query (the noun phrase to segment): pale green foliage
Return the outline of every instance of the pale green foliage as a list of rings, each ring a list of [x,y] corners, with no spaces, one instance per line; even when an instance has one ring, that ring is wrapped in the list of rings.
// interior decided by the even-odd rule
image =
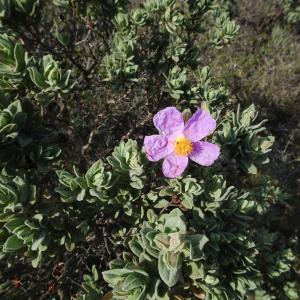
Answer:
[[[16,89],[21,81],[24,74],[26,65],[25,52],[23,47],[21,43],[17,41],[15,37],[4,33],[0,35],[0,86],[2,89],[9,90]]]
[[[299,22],[300,20],[300,5],[299,1],[295,0],[280,0],[280,2],[283,8],[286,20],[289,24],[295,24]]]
[[[113,39],[111,47],[112,47],[113,51],[110,55],[105,56],[103,60],[103,72],[105,77],[104,80],[107,81],[111,81],[115,80],[119,78],[127,79],[130,81],[136,81],[136,78],[134,76],[138,68],[138,66],[134,63],[133,59],[134,59],[135,39],[130,35],[116,34]],[[126,18],[122,17],[119,21],[120,22],[119,26],[124,26],[127,28]]]
[[[34,65],[27,68],[31,79],[34,84],[41,92],[37,95],[38,99],[42,99],[43,96],[48,97],[55,93],[67,93],[73,88],[76,83],[71,77],[71,70],[64,71],[59,65],[59,63],[53,59],[52,55],[46,55],[37,62],[31,63]]]
[[[263,177],[259,178],[258,186],[251,191],[255,198],[257,202],[258,208],[258,212],[261,214],[267,213],[271,206],[277,203],[283,205],[288,201],[290,196],[285,192],[278,186],[277,186],[272,178],[268,176],[261,176]]]
[[[167,87],[171,97],[176,98],[174,99],[179,100],[181,96],[184,92],[183,89],[186,83],[187,78],[186,73],[186,69],[182,69],[176,65],[170,71],[167,77],[166,82]]]
[[[16,175],[15,177],[8,174],[7,170],[3,169],[1,175],[1,222],[10,220],[14,217],[14,213],[21,212],[24,210],[24,206],[29,205],[27,204],[33,205],[36,201],[36,187],[32,185],[28,185],[25,178],[24,174]]]
[[[232,295],[244,295],[249,287],[255,286],[253,281],[240,274],[238,265],[244,269],[243,273],[251,272],[255,254],[253,242],[249,241],[249,234],[247,222],[252,218],[248,215],[255,212],[254,201],[248,200],[246,194],[238,195],[233,187],[226,187],[226,182],[220,177],[215,176],[210,180],[206,180],[204,186],[205,193],[195,192],[195,205],[191,219],[187,220],[182,211],[177,208],[166,214],[157,215],[151,210],[147,211],[148,222],[145,222],[140,230],[130,238],[129,247],[132,254],[124,254],[125,261],[130,258],[147,273],[152,274],[153,282],[159,282],[160,290],[166,293],[169,287],[173,287],[176,292],[176,286],[180,281],[192,286],[194,290],[200,289],[207,292],[214,299]],[[228,286],[219,275],[223,274],[222,268],[234,267],[231,263],[235,264],[236,278]],[[219,221],[230,217],[232,221],[230,233],[222,232]],[[208,265],[209,257],[214,257],[220,249],[226,253],[223,261],[220,257],[218,264]],[[155,291],[149,286],[148,292],[150,299]],[[227,243],[231,242],[229,248],[236,251],[226,252]],[[112,271],[117,275],[119,271],[113,264]],[[174,189],[174,194],[181,198],[178,190]],[[235,235],[233,227],[239,230]],[[120,275],[117,280],[124,280]],[[172,290],[168,294],[171,299]]]
[[[50,202],[45,201],[47,192],[41,195],[36,186],[30,183],[28,176],[22,171],[13,172],[3,169],[0,178],[0,193],[1,197],[0,208],[0,223],[4,225],[1,228],[0,257],[1,258],[10,260],[16,253],[21,253],[30,258],[32,264],[35,268],[40,263],[43,253],[49,249],[48,255],[52,253],[54,249],[63,246],[69,251],[73,250],[75,246],[75,242],[82,238],[82,234],[86,234],[88,230],[88,226],[85,221],[78,225],[73,229],[66,229],[59,220],[72,214],[72,209],[64,211],[57,207],[53,207]]]
[[[247,193],[239,194],[233,186],[227,187],[225,181],[222,176],[212,176],[210,180],[208,173],[202,181],[189,177],[179,180],[171,180],[157,192],[155,189],[150,192],[146,190],[144,195],[144,185],[132,185],[135,180],[143,178],[143,160],[137,150],[136,144],[131,141],[119,145],[107,160],[112,167],[111,173],[106,171],[106,165],[101,161],[96,162],[87,172],[85,176],[80,176],[77,171],[72,175],[64,171],[58,172],[61,185],[57,189],[64,201],[85,201],[92,202],[101,206],[101,201],[106,203],[102,208],[106,212],[113,211],[130,216],[133,223],[138,218],[145,218],[145,214],[136,207],[136,203],[155,208],[166,208],[173,203],[183,209],[192,211],[192,219],[187,221],[182,211],[177,208],[166,214],[156,215],[153,210],[147,210],[148,221],[134,234],[129,239],[129,249],[131,253],[124,252],[124,260],[120,268],[112,263],[112,270],[103,274],[114,274],[109,277],[105,276],[107,282],[113,286],[116,299],[122,299],[122,295],[134,299],[138,299],[147,292],[154,300],[159,289],[161,295],[167,295],[167,287],[176,287],[180,278],[187,282],[191,282],[192,289],[200,289],[204,291],[214,299],[236,295],[245,295],[247,290],[255,288],[255,278],[252,273],[255,260],[255,244],[250,239],[249,225],[253,215],[258,207]],[[139,290],[128,288],[119,290],[120,283],[127,280],[128,265],[134,269],[134,274],[139,271],[154,274],[155,288],[144,280],[135,287]],[[222,278],[224,271],[230,266],[237,275],[228,282]],[[217,267],[214,261],[209,264],[209,257],[214,257],[222,249],[226,254],[223,258],[219,258]],[[229,217],[231,221],[230,226],[224,224]],[[141,193],[134,193],[135,189],[142,189]],[[133,267],[132,262],[138,265]],[[139,197],[144,201],[138,201]]]
[[[61,197],[64,202],[69,202],[86,200],[89,201],[96,201],[93,199],[97,199],[101,201],[108,201],[110,198],[108,194],[109,190],[112,186],[111,182],[112,178],[112,174],[109,172],[105,173],[103,162],[100,160],[93,164],[84,176],[79,175],[74,167],[74,175],[69,173],[65,171],[56,171],[59,178],[60,186],[56,188],[56,191],[60,193]]]
[[[71,70],[66,71],[61,68],[58,62],[53,59],[52,55],[46,55],[37,61],[34,57],[29,58],[23,47],[21,42],[17,40],[15,36],[4,33],[0,35],[0,85],[1,89],[10,92],[18,89],[20,84],[25,81],[28,72],[35,87],[39,92],[35,95],[37,99],[45,101],[54,94],[59,93],[67,93],[75,86],[76,81],[71,78]]]
[[[268,155],[267,155],[271,150],[274,140],[274,136],[265,136],[261,133],[267,129],[262,125],[267,121],[265,120],[258,123],[254,123],[258,114],[253,104],[245,110],[242,113],[239,106],[236,113],[232,112],[230,120],[224,122],[222,130],[219,132],[218,139],[221,144],[228,147],[229,151],[234,152],[234,157],[238,162],[240,167],[246,172],[253,174],[257,174],[257,166],[265,164],[269,162]]]
[[[177,35],[176,34],[180,28],[183,24],[184,20],[184,16],[177,10],[172,9],[172,6],[167,6],[163,17],[163,21],[165,24],[166,30],[171,34]],[[175,1],[171,1],[174,3],[175,3]]]
[[[53,134],[49,131],[39,126],[32,126],[33,123],[38,121],[36,116],[34,116],[34,112],[32,104],[28,101],[24,100],[23,101],[17,100],[11,102],[4,94],[0,94],[0,143],[1,147],[0,152],[0,158],[1,166],[10,162],[13,163],[23,164],[26,155],[29,155],[32,160],[41,163],[54,160],[60,155],[61,151],[58,147],[49,143]],[[37,142],[36,140],[36,136],[41,136]]]
[[[11,18],[13,18],[12,13],[16,11],[26,16],[33,17],[37,12],[40,2],[40,0],[0,0],[0,25],[3,20],[5,20]]]
[[[275,261],[275,265],[270,266],[270,269],[268,270],[268,274],[271,278],[275,278],[278,277],[284,273],[288,272],[290,270],[291,264],[295,259],[294,255],[290,249],[287,249],[283,251],[278,253],[274,253],[269,257],[270,261]]]
[[[53,0],[53,4],[60,7],[66,7],[70,4],[70,0]]]
[[[138,60],[140,57],[139,52],[147,51],[147,48],[142,49],[136,41],[141,39],[150,44],[156,42],[157,34],[163,34],[165,39],[169,40],[169,46],[166,53],[167,58],[171,58],[176,64],[186,55],[187,39],[190,39],[191,55],[187,59],[192,60],[193,57],[197,61],[199,47],[196,42],[200,32],[199,28],[195,25],[201,17],[212,19],[215,24],[215,29],[209,33],[211,42],[217,47],[221,47],[229,42],[238,33],[238,27],[235,22],[230,20],[228,16],[225,12],[218,13],[218,5],[214,6],[212,1],[202,1],[187,3],[174,0],[167,0],[163,1],[153,0],[143,1],[141,7],[135,7],[131,9],[126,13],[122,11],[117,14],[114,21],[115,27],[115,33],[111,43],[111,53],[105,56],[102,62],[103,66],[102,72],[103,80],[112,82],[114,85],[116,82],[123,83],[137,81],[137,74],[143,67],[143,62]],[[178,100],[180,98],[182,83],[185,79],[186,74],[180,75],[178,70],[174,70],[179,66],[169,67],[167,85],[171,96]],[[126,49],[132,44],[134,44],[133,51],[120,51],[120,48]],[[146,41],[141,33],[148,32]],[[219,14],[213,18],[210,17],[211,14]],[[192,28],[189,37],[186,32]],[[206,16],[206,11],[210,11],[210,14]],[[154,53],[149,52],[150,58]],[[116,44],[121,46],[117,48]]]
[[[179,209],[175,209],[168,214],[161,215],[159,219],[156,221],[154,226],[145,222],[142,228],[140,234],[136,235],[129,243],[130,250],[139,258],[139,262],[141,265],[144,261],[148,263],[148,261],[152,264],[152,260],[155,259],[159,273],[159,276],[168,287],[174,286],[182,275],[182,265],[185,260],[195,260],[201,256],[202,250],[208,240],[205,235],[197,234],[187,234],[186,222],[183,214]]]
[[[0,128],[1,146],[9,144],[13,142],[17,138],[19,138],[19,143],[24,145],[26,145],[26,139],[22,141],[22,136],[19,135],[20,130],[25,127],[26,123],[27,115],[23,110],[21,102],[18,99],[10,104],[6,107],[5,103],[1,102],[0,119]],[[5,99],[3,95],[3,99]]]
[[[197,69],[194,73],[195,83],[192,84],[189,93],[191,98],[190,103],[192,104],[196,104],[200,101],[205,101],[209,105],[220,107],[223,104],[227,102],[228,98],[228,91],[224,87],[220,86],[215,86],[214,79],[212,75],[211,69],[207,66],[200,69]]]
[[[146,10],[147,11],[152,14],[156,13],[163,9],[165,5],[165,1],[155,0],[147,0],[146,2],[145,0],[144,6]]]
[[[283,248],[284,242],[277,233],[270,232],[262,228],[260,232],[258,232],[256,237],[259,250],[260,248],[260,253],[258,261],[267,269],[265,275],[268,279],[268,292],[267,294],[262,285],[262,291],[258,292],[257,291],[258,299],[298,299],[298,288],[295,282],[291,282],[292,279],[291,274],[291,270],[296,261],[296,258],[291,248]],[[268,298],[268,294],[278,296]],[[259,298],[264,297],[266,298]]]
[[[129,29],[130,17],[128,14],[121,12],[119,12],[116,16],[114,22],[117,29],[121,32],[128,32]]]
[[[130,140],[125,143],[121,142],[118,147],[115,147],[114,151],[111,156],[106,159],[112,167],[115,173],[122,177],[124,183],[129,182],[131,187],[135,189],[142,189],[144,185],[144,178],[145,180],[144,172],[144,168],[142,163],[145,162],[145,157],[138,151],[137,142]]]
[[[160,190],[159,195],[161,197],[167,197],[167,196],[171,197],[175,195],[180,199],[181,203],[185,208],[190,209],[194,208],[194,198],[200,195],[203,191],[201,186],[195,178],[186,177],[180,181],[176,179],[172,180],[169,180],[169,184]],[[164,199],[160,199],[155,205],[156,208],[163,208],[170,202]]]
[[[4,19],[8,18],[10,16],[11,12],[11,0],[0,0],[0,20],[2,21]]]
[[[114,290],[114,297],[117,299],[132,299],[140,300],[145,299],[146,293],[146,288],[148,283],[151,280],[149,275],[142,269],[136,266],[132,263],[128,263],[120,260],[115,260],[110,262],[110,266],[111,270],[103,273],[103,277],[106,281]]]
[[[181,68],[176,64],[169,72],[168,76],[166,78],[166,91],[175,99],[178,105],[183,105],[187,102],[190,104],[200,106],[200,104],[217,115],[221,108],[227,107],[229,101],[228,96],[228,91],[222,86],[216,83],[211,71],[209,67],[198,68],[194,72],[185,68]],[[178,60],[180,58],[176,56]]]
[[[83,277],[82,287],[84,291],[85,292],[77,297],[76,296],[76,300],[98,300],[102,290],[101,284],[99,282],[100,280],[98,271],[95,265],[93,265],[91,270],[91,274],[84,274]]]
[[[143,155],[138,152],[137,145],[135,141],[130,140],[125,143],[121,142],[115,149],[111,156],[106,159],[111,166],[113,171],[107,171],[107,165],[100,160],[93,164],[84,176],[79,175],[77,170],[74,167],[74,175],[64,171],[57,171],[60,184],[55,190],[60,193],[63,202],[83,201],[84,200],[93,203],[105,203],[101,209],[113,209],[116,214],[123,212],[129,217],[134,217],[138,219],[143,213],[143,208],[140,204],[140,190],[143,188],[145,179],[144,168],[141,162],[144,160]]]
[[[287,282],[285,286],[284,287],[284,291],[286,295],[289,298],[287,299],[295,300],[299,299],[299,291],[297,286],[295,282]]]
[[[39,226],[37,225],[42,219],[42,215],[35,214],[31,220],[25,218],[26,211],[35,204],[37,200],[36,187],[27,183],[25,175],[21,173],[14,176],[9,175],[5,169],[3,169],[0,178],[0,192],[1,196],[0,221],[4,226],[1,230],[1,252],[0,256],[3,257],[10,253],[14,253],[22,249],[29,249],[27,254],[31,257],[33,266],[36,266],[40,259],[42,252],[46,250],[45,246],[43,242],[46,237],[46,232],[39,230]]]
[[[187,44],[181,37],[176,35],[177,36],[171,36],[170,38],[170,42],[166,53],[167,57],[172,59],[176,64],[184,54],[186,51]]]
[[[137,9],[133,11],[131,17],[132,23],[137,26],[141,26],[145,25],[148,19],[148,14],[145,9]]]
[[[82,234],[86,232],[87,226],[84,222],[77,224],[77,228],[63,231],[64,226],[59,220],[63,219],[71,212],[61,210],[46,202],[49,198],[48,191],[37,187],[34,172],[26,172],[20,167],[28,167],[28,162],[42,168],[49,162],[54,160],[60,155],[61,151],[57,146],[51,143],[55,133],[42,125],[40,117],[31,101],[31,95],[20,96],[15,94],[17,88],[19,94],[24,95],[24,85],[35,93],[35,89],[30,86],[30,81],[27,75],[28,65],[33,63],[34,59],[28,59],[22,44],[14,35],[3,33],[0,37],[0,62],[1,88],[5,91],[0,94],[0,134],[1,138],[0,163],[2,170],[0,184],[1,203],[0,208],[1,236],[0,257],[10,263],[16,254],[29,258],[33,266],[37,267],[46,251],[48,256],[62,247],[70,251],[75,248],[75,241],[82,239]],[[44,73],[40,76],[49,87],[64,81],[63,88],[69,79],[62,76],[56,62],[44,61]],[[33,14],[38,1],[18,1],[13,3],[19,10],[29,15]],[[7,166],[4,170],[2,166]]]
[[[257,290],[259,291],[255,291],[254,295],[252,296],[255,297],[255,300],[271,300],[275,298],[273,298],[266,293],[268,292],[261,290]]]
[[[16,10],[26,14],[27,15],[32,16],[35,14],[40,1],[41,0],[12,0],[13,4],[14,5]]]
[[[225,12],[217,12],[215,16],[214,15],[215,21],[215,28],[211,31],[209,33],[209,39],[212,44],[213,44],[218,48],[223,46],[224,44],[228,44],[236,35],[238,33],[239,27],[235,22],[236,21],[231,21],[227,13]]]

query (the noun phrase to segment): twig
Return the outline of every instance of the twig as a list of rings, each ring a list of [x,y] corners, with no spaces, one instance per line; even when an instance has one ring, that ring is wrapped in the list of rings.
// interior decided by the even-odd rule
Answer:
[[[90,132],[90,133],[87,144],[84,145],[81,150],[82,155],[85,155],[88,150],[90,147],[93,141],[94,137],[98,131],[103,125],[104,124],[101,124],[98,126]]]
[[[106,250],[109,255],[111,255],[111,252],[108,246],[107,241],[105,230],[105,227],[102,227],[102,230],[104,242]]]
[[[55,56],[61,57],[61,54],[54,51],[53,50],[52,48],[47,45],[41,40],[39,36],[39,32],[37,28],[32,24],[32,28],[33,28],[35,32],[34,34],[30,28],[30,24],[26,24],[27,26],[26,30],[28,30],[36,42],[38,43],[44,48],[48,51]],[[66,58],[70,60],[72,64],[76,66],[83,74],[84,78],[87,82],[89,81],[88,74],[88,70],[85,69],[82,65],[77,62],[78,61],[71,56],[70,56],[65,47],[63,47],[63,53],[66,57]]]
[[[88,30],[88,32],[86,36],[81,40],[80,41],[75,43],[76,46],[81,44],[86,41],[89,37],[91,33],[91,30]]]
[[[83,286],[76,281],[71,278],[72,277],[67,276],[64,278],[66,278],[72,282],[74,284],[80,287],[81,289],[82,287]]]
[[[286,151],[287,151],[287,149],[292,142],[293,139],[298,126],[300,123],[292,130],[292,131],[289,136],[289,138],[286,145],[281,154],[281,155],[285,155]]]

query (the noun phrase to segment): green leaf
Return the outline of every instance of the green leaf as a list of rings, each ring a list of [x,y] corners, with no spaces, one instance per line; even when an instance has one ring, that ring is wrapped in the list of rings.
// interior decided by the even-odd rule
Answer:
[[[6,223],[4,226],[9,232],[13,233],[15,230],[17,228],[23,225],[24,225],[24,220],[25,222],[24,218],[16,218],[18,219],[14,219]]]
[[[41,257],[41,252],[37,252],[37,254],[35,251],[34,255],[34,259],[33,257],[31,261],[33,268],[37,268],[41,260],[42,256]]]
[[[23,46],[19,43],[17,43],[14,50],[14,55],[16,63],[16,71],[19,72],[23,72],[25,68],[26,65],[25,60],[25,55]]]
[[[31,247],[32,250],[34,251],[38,250],[39,247],[45,239],[46,236],[43,232],[33,243]]]
[[[17,238],[17,236],[12,236],[8,238],[3,246],[3,252],[14,252],[24,247],[23,241]]]
[[[174,253],[172,252],[162,253],[162,251],[159,255],[158,264],[159,275],[168,287],[171,287],[175,285],[178,281],[181,274],[182,256],[180,253]]]
[[[33,67],[29,67],[28,70],[30,77],[32,81],[39,89],[43,90],[48,88],[49,86],[45,81],[44,77],[39,73],[37,69]]]

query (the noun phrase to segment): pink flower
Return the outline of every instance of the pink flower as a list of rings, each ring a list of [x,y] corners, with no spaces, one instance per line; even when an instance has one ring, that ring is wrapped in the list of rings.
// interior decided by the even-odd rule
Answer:
[[[206,110],[198,109],[185,124],[181,113],[174,107],[167,107],[156,114],[153,119],[154,125],[159,130],[159,135],[146,136],[144,139],[144,145],[147,157],[151,161],[157,161],[164,158],[162,169],[165,176],[171,178],[175,178],[181,175],[187,167],[189,158],[195,162],[203,166],[211,166],[220,154],[220,149],[217,145],[201,140],[212,133],[216,127],[216,122]]]

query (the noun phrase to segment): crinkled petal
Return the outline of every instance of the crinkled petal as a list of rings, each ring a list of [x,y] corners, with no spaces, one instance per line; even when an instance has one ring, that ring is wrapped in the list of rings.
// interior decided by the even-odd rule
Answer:
[[[177,155],[174,153],[171,154],[165,158],[162,167],[164,176],[171,178],[175,178],[179,176],[183,173],[186,168],[188,164],[188,158],[187,156],[183,156]]]
[[[169,154],[173,152],[174,148],[174,146],[169,142],[167,137],[160,135],[153,135],[149,136],[145,136],[144,141],[144,145],[146,153],[147,158],[151,161],[157,161],[169,155]]]
[[[184,135],[188,138],[193,142],[199,141],[200,140],[209,135],[215,130],[216,126],[216,122],[213,118],[209,113],[208,111],[202,109],[198,109],[187,122],[184,129]]]
[[[153,116],[153,121],[155,126],[159,131],[162,135],[171,136],[178,134],[182,134],[184,127],[184,123],[181,112],[176,109],[176,107],[168,107],[162,110],[161,110]]]
[[[218,145],[212,143],[201,141],[193,143],[193,150],[189,157],[190,159],[199,164],[203,166],[209,166],[213,164],[215,160],[219,157],[220,153],[220,149]]]

